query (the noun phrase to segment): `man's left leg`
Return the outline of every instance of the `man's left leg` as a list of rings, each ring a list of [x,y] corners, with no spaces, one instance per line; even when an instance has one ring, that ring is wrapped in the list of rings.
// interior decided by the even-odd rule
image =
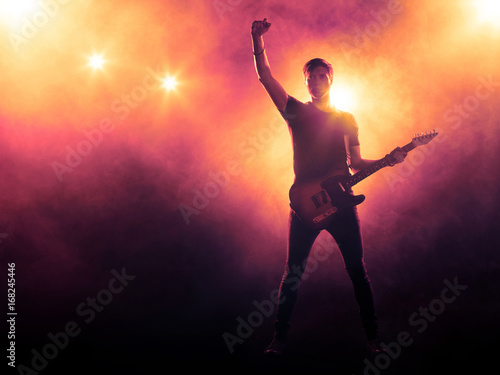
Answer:
[[[369,349],[373,352],[378,352],[378,348],[372,348],[379,346],[378,331],[378,321],[375,310],[373,294],[371,283],[366,270],[364,262],[362,237],[356,207],[344,209],[339,215],[334,223],[327,230],[335,239],[343,256],[345,267],[352,282],[355,296],[358,305],[364,331],[369,343]]]

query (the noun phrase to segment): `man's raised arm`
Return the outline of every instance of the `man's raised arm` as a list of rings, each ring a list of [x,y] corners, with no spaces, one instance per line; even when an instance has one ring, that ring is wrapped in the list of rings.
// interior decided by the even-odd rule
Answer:
[[[266,18],[262,21],[254,21],[252,24],[252,31],[251,31],[255,64],[257,74],[261,82],[279,111],[284,111],[288,100],[288,95],[279,82],[275,80],[271,73],[269,62],[266,55],[264,42],[263,38],[263,34],[269,30],[271,23],[268,23]]]

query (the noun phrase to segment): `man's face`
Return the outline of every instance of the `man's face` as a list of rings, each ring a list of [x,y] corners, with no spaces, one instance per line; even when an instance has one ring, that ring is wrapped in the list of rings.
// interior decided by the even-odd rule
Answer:
[[[323,97],[329,93],[332,84],[332,80],[328,73],[328,69],[321,66],[314,69],[309,73],[306,73],[305,79],[305,83],[312,98],[319,99]]]

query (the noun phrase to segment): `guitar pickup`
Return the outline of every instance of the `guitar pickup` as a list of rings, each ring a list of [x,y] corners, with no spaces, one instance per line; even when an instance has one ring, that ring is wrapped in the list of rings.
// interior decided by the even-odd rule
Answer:
[[[313,195],[311,198],[317,209],[323,206],[328,203],[329,203],[327,194],[326,193],[324,190],[321,190],[321,191]]]

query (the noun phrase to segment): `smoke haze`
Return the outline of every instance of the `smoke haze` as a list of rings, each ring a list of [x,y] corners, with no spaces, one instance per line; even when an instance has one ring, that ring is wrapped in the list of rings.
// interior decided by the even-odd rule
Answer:
[[[46,374],[71,373],[80,367],[89,371],[101,368],[112,373],[145,373],[156,366],[167,369],[180,364],[187,370],[198,361],[219,371],[274,368],[259,357],[272,335],[272,317],[266,317],[231,355],[223,338],[224,331],[236,335],[239,316],[244,319],[278,287],[285,261],[289,207],[288,190],[293,180],[292,151],[289,130],[255,75],[250,34],[252,20],[266,18],[273,24],[264,39],[273,74],[292,97],[309,101],[301,74],[304,62],[317,56],[327,59],[334,67],[334,88],[348,89],[356,100],[350,109],[359,124],[362,155],[368,159],[379,159],[396,147],[408,144],[416,133],[437,130],[440,136],[411,152],[403,164],[384,169],[355,187],[355,193],[368,196],[359,209],[365,247],[365,259],[372,282],[385,340],[394,341],[400,331],[410,331],[415,342],[384,373],[427,374],[468,367],[478,370],[492,366],[488,357],[498,345],[498,286],[499,173],[500,32],[493,26],[478,23],[467,1],[226,1],[90,1],[61,3],[37,23],[27,16],[36,31],[20,22],[15,26],[2,25],[0,113],[0,249],[3,264],[16,263],[17,363],[31,367],[32,349],[42,350],[49,332],[62,331],[68,321],[77,321],[82,332],[43,369]],[[363,339],[351,286],[337,250],[304,280],[294,318],[294,342],[290,367],[350,374],[363,372]],[[455,280],[468,287],[421,335],[408,323],[411,314],[440,296],[444,280]],[[89,297],[95,297],[123,267],[135,277],[88,325],[76,308]],[[102,70],[89,68],[88,59],[97,52],[106,60]],[[167,91],[160,85],[167,75],[177,78],[176,90]],[[336,249],[336,245],[323,233],[313,248],[313,255],[325,243]]]

